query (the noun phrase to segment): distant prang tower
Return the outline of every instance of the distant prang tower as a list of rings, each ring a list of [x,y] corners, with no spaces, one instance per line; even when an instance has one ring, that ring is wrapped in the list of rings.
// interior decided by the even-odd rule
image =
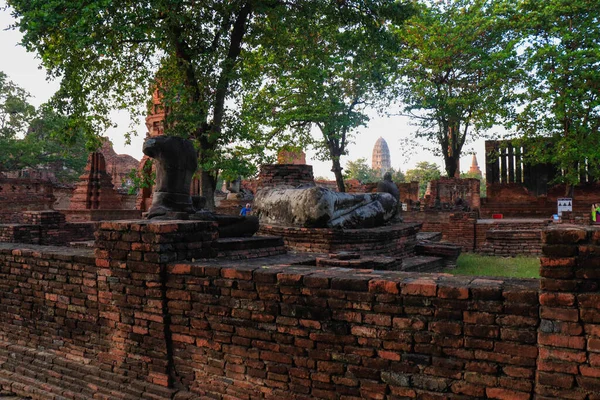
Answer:
[[[389,150],[387,143],[381,136],[376,142],[373,149],[372,156],[372,169],[380,171],[381,175],[390,170],[391,168],[391,158]]]
[[[482,175],[481,169],[479,168],[476,156],[477,155],[473,154],[471,168],[470,166],[469,172],[470,174],[477,175],[481,177]]]

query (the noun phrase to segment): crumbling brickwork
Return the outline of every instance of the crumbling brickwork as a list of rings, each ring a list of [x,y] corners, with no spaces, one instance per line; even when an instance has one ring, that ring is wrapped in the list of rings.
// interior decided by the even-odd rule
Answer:
[[[289,187],[293,188],[305,184],[314,184],[313,169],[311,165],[295,164],[268,164],[261,166],[256,189],[257,190],[276,187]]]
[[[32,178],[8,178],[0,176],[0,224],[7,223],[22,223],[22,213],[25,211],[32,211],[51,210],[56,199],[53,193],[52,183],[50,181]]]
[[[89,251],[0,244],[0,372],[0,388],[36,399],[178,399],[201,398],[244,399],[399,399],[597,399],[600,386],[598,355],[600,229],[563,226],[545,230],[540,280],[504,279],[301,266],[263,260],[236,262],[211,259],[216,226],[207,223],[188,221],[141,222],[101,223],[95,257]],[[197,256],[197,262],[182,261]]]

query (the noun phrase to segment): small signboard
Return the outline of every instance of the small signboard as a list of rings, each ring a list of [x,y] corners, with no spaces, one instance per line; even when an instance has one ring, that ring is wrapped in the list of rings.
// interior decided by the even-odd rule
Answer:
[[[408,204],[406,203],[401,203],[402,205],[402,211],[408,211]]]
[[[557,201],[557,214],[562,217],[562,212],[566,211],[568,212],[572,211],[572,198],[558,198]]]

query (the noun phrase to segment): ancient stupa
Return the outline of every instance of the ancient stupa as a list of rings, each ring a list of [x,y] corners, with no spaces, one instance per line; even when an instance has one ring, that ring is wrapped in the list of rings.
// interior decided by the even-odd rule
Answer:
[[[482,176],[482,173],[478,165],[477,159],[475,154],[473,154],[472,161],[472,163],[469,170],[469,174],[473,174],[473,175],[477,174],[478,176]]]
[[[380,171],[381,175],[390,170],[391,168],[391,158],[389,150],[387,143],[381,136],[376,142],[373,149],[372,156],[372,169]]]

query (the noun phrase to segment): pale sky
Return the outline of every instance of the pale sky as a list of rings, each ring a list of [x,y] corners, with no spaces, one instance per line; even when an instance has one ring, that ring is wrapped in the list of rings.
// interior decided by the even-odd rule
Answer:
[[[21,38],[20,32],[6,29],[14,22],[9,12],[3,9],[6,5],[5,0],[0,0],[0,70],[7,74],[10,80],[26,90],[34,97],[29,101],[37,107],[51,97],[58,87],[58,81],[46,81],[46,74],[40,65],[40,61],[35,54],[29,53],[18,44]],[[387,142],[391,155],[392,167],[404,171],[414,167],[418,161],[427,161],[437,163],[443,172],[443,160],[420,148],[412,149],[410,156],[406,156],[402,148],[401,140],[411,134],[416,128],[410,125],[408,117],[380,117],[374,113],[367,127],[360,128],[354,139],[354,144],[349,146],[349,155],[342,159],[342,167],[347,161],[365,157],[370,166],[373,146],[379,137],[383,137]],[[128,130],[129,118],[124,114],[116,114],[114,118],[120,127],[104,133],[113,143],[116,152],[122,154],[129,154],[138,159],[142,157],[141,147],[146,133],[145,125],[141,124],[137,130],[137,136],[133,137],[130,145],[126,145],[123,133]],[[322,176],[332,179],[331,163],[317,161],[312,159],[313,154],[309,151],[307,155],[307,163],[313,165],[315,177]],[[485,174],[484,140],[479,140],[471,146],[465,146],[463,153],[475,150],[480,168]],[[461,171],[465,172],[470,168],[472,155],[462,156],[461,163]]]

